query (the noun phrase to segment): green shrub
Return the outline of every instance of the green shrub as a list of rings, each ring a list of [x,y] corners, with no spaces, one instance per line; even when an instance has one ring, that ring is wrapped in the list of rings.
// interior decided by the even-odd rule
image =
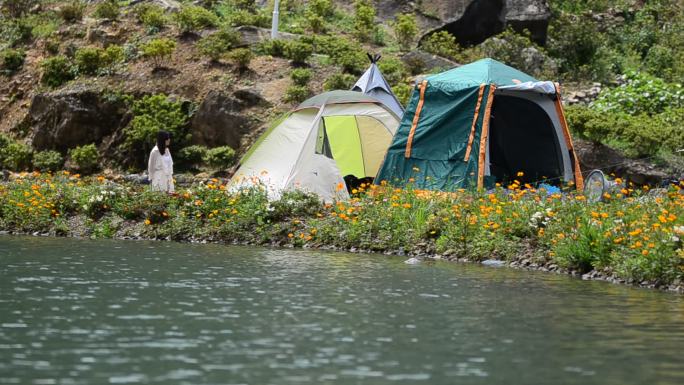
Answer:
[[[290,76],[293,84],[300,86],[306,86],[309,82],[313,76],[313,72],[309,69],[305,69],[299,68],[300,69],[295,69],[291,71]]]
[[[228,53],[228,57],[233,63],[240,72],[244,71],[249,69],[249,65],[254,56],[253,52],[247,48],[239,48],[233,50]]]
[[[42,70],[41,81],[44,84],[51,87],[58,87],[67,82],[75,78],[76,71],[70,61],[65,56],[61,55],[60,56],[56,56],[45,59],[41,62],[40,66]]]
[[[105,49],[97,47],[86,47],[78,49],[75,54],[75,63],[78,69],[79,73],[89,75],[95,75],[110,69],[117,63],[122,61],[124,57],[122,47],[117,45],[111,45]]]
[[[174,19],[182,33],[197,32],[207,28],[218,26],[219,19],[214,13],[200,6],[186,5],[181,8],[181,10],[174,14]]]
[[[205,163],[209,166],[215,169],[224,169],[228,168],[232,165],[235,158],[235,151],[231,147],[227,146],[222,146],[220,147],[212,148],[208,150],[204,159]]]
[[[356,0],[354,4],[355,8],[354,21],[354,32],[358,39],[362,41],[369,41],[376,29],[376,25],[375,21],[376,11],[370,0]]]
[[[85,3],[79,0],[74,0],[62,5],[59,9],[59,14],[62,19],[66,22],[71,23],[79,21],[83,18],[85,7]]]
[[[312,13],[323,18],[328,18],[333,16],[334,12],[334,6],[332,0],[310,0],[307,5],[307,9]]]
[[[335,73],[326,80],[323,85],[324,90],[328,91],[335,90],[350,90],[357,80],[355,76],[350,74],[342,73]]]
[[[265,28],[270,27],[271,19],[270,13],[265,9],[261,9],[256,12],[253,12],[245,10],[236,10],[230,14],[227,18],[228,23],[232,26],[241,26],[248,25],[260,27]]]
[[[367,68],[368,64],[368,60],[365,54],[361,51],[356,51],[354,52],[349,52],[345,55],[334,58],[334,62],[342,67],[343,70],[349,73],[358,75],[362,73]]]
[[[455,37],[446,31],[438,31],[425,38],[421,46],[425,51],[433,54],[447,58],[454,59],[458,57],[460,51],[460,47],[456,41]]]
[[[49,55],[55,55],[59,53],[60,47],[60,39],[55,37],[50,37],[52,38],[47,38],[44,43],[44,51]]]
[[[176,48],[176,42],[167,38],[155,38],[140,47],[143,57],[151,60],[155,68],[162,67],[170,58]]]
[[[291,60],[296,64],[305,64],[307,59],[313,54],[313,49],[312,45],[301,41],[289,41],[285,48],[285,57]]]
[[[407,84],[397,84],[392,87],[392,91],[395,95],[402,106],[407,106],[412,92],[414,87]]]
[[[15,73],[20,70],[24,63],[25,57],[26,56],[24,51],[20,49],[6,49],[0,52],[0,71],[6,75],[11,75]]]
[[[684,89],[681,84],[668,84],[664,80],[642,73],[631,72],[625,76],[626,82],[622,85],[615,88],[603,90],[593,105],[599,110],[604,111],[611,111],[622,112],[633,115],[643,114],[654,115],[661,113],[668,107],[675,108],[679,108],[684,107]]]
[[[0,48],[8,48],[13,47],[30,42],[32,39],[32,26],[27,21],[25,17],[20,19],[12,20],[4,20],[0,19]]]
[[[104,0],[98,4],[94,12],[94,16],[101,19],[114,20],[118,19],[120,13],[120,9],[119,5],[118,0]]]
[[[325,27],[325,22],[324,18],[316,14],[307,11],[305,15],[306,24],[309,30],[315,34],[319,34],[325,32],[326,28]]]
[[[164,28],[168,20],[164,13],[164,9],[160,6],[156,4],[142,3],[137,5],[133,8],[133,12],[138,22],[145,26],[154,33]]]
[[[311,91],[308,87],[304,86],[294,85],[290,85],[286,90],[284,100],[286,102],[299,103],[305,100],[311,95]]]
[[[16,171],[21,171],[30,169],[32,152],[29,146],[23,143],[15,141],[12,141],[0,149],[0,161],[2,161],[2,167],[5,168]]]
[[[203,38],[198,43],[198,47],[201,53],[207,56],[213,61],[217,61],[227,52],[240,43],[241,35],[237,32],[231,29],[226,28]]]
[[[408,72],[404,64],[401,60],[395,58],[389,57],[383,59],[378,62],[378,66],[380,70],[386,79],[390,84],[397,84],[403,81],[408,74]]]
[[[270,39],[261,43],[258,48],[258,52],[263,54],[270,55],[276,57],[284,57],[286,48],[288,44],[288,40],[278,39]]]
[[[180,146],[185,139],[185,127],[189,116],[184,112],[182,102],[169,100],[166,95],[160,94],[156,95],[149,95],[133,102],[132,110],[133,112],[133,118],[129,124],[124,130],[125,141],[124,145],[130,149],[148,149],[145,146],[155,142],[158,130],[165,130],[171,133],[174,139],[174,143]]]
[[[202,163],[207,155],[208,151],[207,147],[199,145],[192,145],[181,149],[178,155],[180,162],[188,166],[196,166]]]
[[[96,169],[98,164],[98,152],[97,147],[93,144],[89,144],[74,148],[69,150],[69,156],[74,165],[76,166],[79,172],[86,174],[90,173]]]
[[[413,14],[401,14],[396,17],[396,21],[393,25],[394,33],[398,43],[403,50],[410,50],[416,37],[418,34],[418,27],[416,19]]]
[[[33,164],[35,168],[41,171],[57,171],[62,167],[63,163],[63,157],[59,152],[50,150],[36,152],[33,157]]]

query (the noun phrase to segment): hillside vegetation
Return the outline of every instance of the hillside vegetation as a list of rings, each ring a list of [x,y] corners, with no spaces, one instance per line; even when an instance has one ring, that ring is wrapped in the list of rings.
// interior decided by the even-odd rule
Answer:
[[[462,64],[489,56],[541,78],[557,80],[575,90],[601,82],[603,90],[594,102],[569,107],[567,117],[575,136],[614,147],[630,156],[674,160],[678,149],[684,148],[684,67],[684,7],[679,0],[645,1],[563,0],[550,2],[551,16],[544,47],[534,42],[526,30],[507,29],[476,46],[460,47],[455,37],[444,31],[427,36],[417,17],[422,2],[407,3],[401,13],[381,18],[373,0],[346,2],[326,0],[282,0],[281,5],[281,40],[266,40],[268,31],[245,27],[270,28],[273,3],[250,0],[154,1],[3,0],[0,19],[0,115],[0,168],[19,170],[55,170],[66,166],[82,172],[95,171],[102,164],[121,169],[140,169],[155,132],[161,127],[172,131],[179,166],[188,170],[227,169],[276,115],[316,93],[330,89],[348,89],[368,65],[366,52],[381,52],[380,68],[403,104],[411,96],[413,76],[445,70],[407,52],[424,51]],[[80,88],[95,89],[121,117],[109,134],[78,144],[37,143],[35,131],[52,125],[31,118],[31,105],[36,95]],[[267,102],[236,112],[249,118],[237,141],[221,143],[202,142],[193,119],[211,91],[229,92],[251,89]]]

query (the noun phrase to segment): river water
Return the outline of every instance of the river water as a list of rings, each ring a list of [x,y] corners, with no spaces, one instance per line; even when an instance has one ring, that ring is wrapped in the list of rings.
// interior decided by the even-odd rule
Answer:
[[[0,384],[478,384],[684,384],[684,298],[680,295],[575,279],[560,275],[451,263],[403,264],[404,258],[315,251],[182,244],[166,242],[99,241],[0,236]]]

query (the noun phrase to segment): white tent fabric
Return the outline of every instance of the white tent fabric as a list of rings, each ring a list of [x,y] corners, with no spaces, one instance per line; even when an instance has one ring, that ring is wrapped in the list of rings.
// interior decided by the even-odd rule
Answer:
[[[390,86],[384,78],[374,60],[378,60],[379,57],[376,59],[371,58],[372,63],[365,73],[363,74],[352,88],[352,91],[357,91],[374,97],[379,100],[392,110],[400,119],[403,117],[404,109],[392,91]]]
[[[385,105],[377,102],[352,102],[305,107],[294,111],[259,142],[249,156],[242,163],[231,180],[229,189],[233,191],[244,187],[261,186],[267,190],[270,199],[278,199],[284,191],[297,189],[317,194],[326,201],[349,198],[343,177],[335,160],[315,150],[320,130],[326,117],[345,116],[355,116],[357,124],[364,124],[360,117],[369,118],[374,124],[366,124],[363,128],[382,131],[385,138],[379,145],[376,136],[369,143],[373,143],[384,153],[389,146],[400,121]]]
[[[526,82],[513,85],[499,87],[498,90],[519,91],[532,91],[544,94],[556,94],[556,90],[554,82],[549,81],[540,81],[534,82],[528,81],[530,82]]]

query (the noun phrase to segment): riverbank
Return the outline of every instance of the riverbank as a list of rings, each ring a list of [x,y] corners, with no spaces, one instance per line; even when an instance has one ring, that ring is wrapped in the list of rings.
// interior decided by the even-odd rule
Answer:
[[[478,262],[495,259],[514,267],[550,271],[641,286],[684,292],[684,252],[681,239],[684,235],[684,196],[679,185],[654,193],[628,188],[604,198],[605,202],[589,203],[583,195],[573,193],[553,194],[519,185],[501,186],[489,194],[473,192],[440,193],[394,189],[388,186],[363,186],[350,201],[325,204],[314,196],[299,192],[287,193],[278,201],[270,201],[259,187],[234,193],[227,192],[223,183],[216,179],[180,189],[175,197],[151,192],[144,186],[114,182],[102,176],[85,178],[63,172],[56,174],[15,174],[0,184],[0,230],[8,233],[122,239],[150,239],[332,249]]]

